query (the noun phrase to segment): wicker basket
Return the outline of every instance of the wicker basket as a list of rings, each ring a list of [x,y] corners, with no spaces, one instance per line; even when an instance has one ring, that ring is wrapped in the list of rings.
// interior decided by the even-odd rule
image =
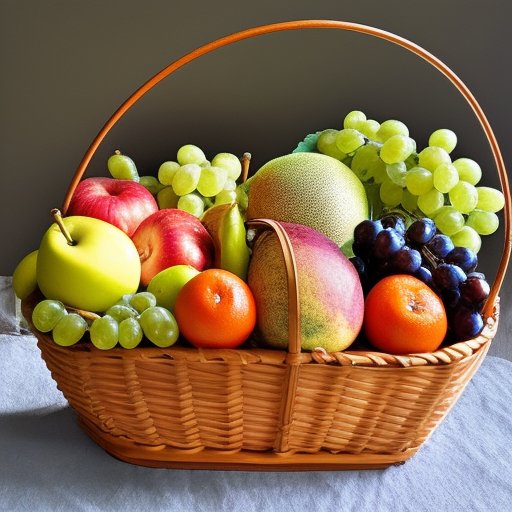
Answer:
[[[494,156],[505,198],[505,242],[502,258],[484,312],[486,327],[477,338],[451,345],[432,353],[399,356],[361,350],[328,354],[320,350],[302,354],[300,348],[299,305],[294,258],[288,238],[279,223],[263,219],[251,222],[256,229],[273,229],[280,240],[288,272],[289,300],[289,346],[287,351],[264,349],[203,350],[190,347],[115,349],[104,352],[85,342],[66,348],[55,345],[50,337],[33,328],[43,358],[62,392],[78,415],[79,422],[89,435],[110,454],[126,462],[155,467],[260,470],[318,470],[379,468],[402,463],[414,454],[450,410],[481,363],[495,334],[498,320],[498,295],[510,256],[510,195],[504,162],[491,128],[479,105],[463,83],[440,61],[418,46],[393,34],[362,25],[337,21],[310,20],[267,25],[243,31],[208,44],[186,55],[161,71],[134,93],[113,115],[90,146],[70,184],[63,207],[65,213],[75,189],[103,138],[128,109],[157,83],[185,64],[220,47],[251,37],[283,30],[330,28],[361,32],[387,40],[406,48],[430,63],[450,79],[471,106],[481,124]],[[29,322],[37,296],[23,301],[23,313]]]

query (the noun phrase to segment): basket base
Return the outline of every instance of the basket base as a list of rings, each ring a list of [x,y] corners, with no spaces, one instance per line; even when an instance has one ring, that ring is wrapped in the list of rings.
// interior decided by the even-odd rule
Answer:
[[[175,449],[168,447],[153,447],[143,446],[127,439],[113,436],[103,431],[86,419],[79,417],[78,422],[92,440],[113,457],[127,463],[153,468],[250,471],[319,471],[384,469],[392,465],[401,465],[414,454],[416,450],[410,450],[397,454],[376,454],[372,453],[350,454],[346,453],[334,454],[328,452],[283,454],[268,452],[236,451],[232,452],[220,450],[206,449],[199,451],[191,451]]]

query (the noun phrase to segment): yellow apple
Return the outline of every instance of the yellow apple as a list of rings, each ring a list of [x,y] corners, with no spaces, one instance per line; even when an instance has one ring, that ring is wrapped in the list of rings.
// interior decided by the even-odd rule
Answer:
[[[47,230],[41,242],[37,259],[37,283],[45,298],[59,300],[65,304],[77,308],[97,312],[104,312],[124,295],[135,293],[139,286],[141,269],[140,258],[133,242],[123,231],[109,223],[95,218],[82,216],[60,217],[61,228],[58,221]]]

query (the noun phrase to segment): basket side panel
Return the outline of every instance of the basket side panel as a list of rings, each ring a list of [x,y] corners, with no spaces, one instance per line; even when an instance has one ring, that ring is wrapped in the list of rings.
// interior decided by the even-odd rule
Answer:
[[[473,356],[453,364],[406,368],[350,367],[329,366],[309,364],[301,367],[289,436],[291,449],[298,452],[314,453],[320,450],[327,450],[333,453],[373,453],[390,454],[418,448],[437,426],[457,399],[481,362],[485,351],[480,351]]]

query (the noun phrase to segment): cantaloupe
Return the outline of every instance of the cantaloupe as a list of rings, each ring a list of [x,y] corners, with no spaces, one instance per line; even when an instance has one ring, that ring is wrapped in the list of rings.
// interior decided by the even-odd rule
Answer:
[[[338,160],[322,154],[301,152],[278,157],[264,164],[248,182],[248,208],[246,214],[247,219],[265,218],[306,225],[319,231],[331,239],[339,246],[352,239],[355,226],[368,217],[368,201],[364,187],[352,170]]]

